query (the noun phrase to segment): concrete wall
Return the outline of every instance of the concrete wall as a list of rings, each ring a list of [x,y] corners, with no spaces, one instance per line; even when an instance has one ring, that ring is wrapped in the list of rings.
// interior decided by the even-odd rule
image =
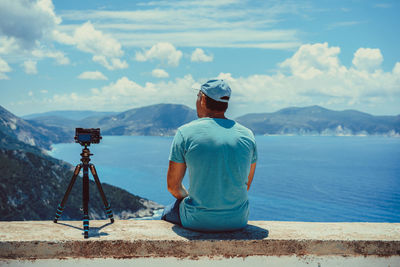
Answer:
[[[0,222],[0,265],[9,266],[44,266],[65,265],[106,266],[115,265],[122,266],[136,264],[148,266],[201,266],[207,265],[216,266],[302,266],[400,266],[400,224],[388,223],[317,223],[253,221],[243,230],[229,233],[200,233],[187,230],[163,221],[116,221],[113,225],[106,221],[90,221],[90,239],[83,239],[82,221],[60,221],[57,225],[50,221],[12,222]]]

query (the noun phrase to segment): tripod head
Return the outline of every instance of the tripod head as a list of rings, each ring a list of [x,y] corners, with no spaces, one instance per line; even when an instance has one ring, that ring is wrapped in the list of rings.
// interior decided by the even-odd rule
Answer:
[[[91,160],[90,157],[91,156],[93,155],[87,147],[86,144],[85,146],[82,150],[81,157],[80,161],[84,164],[89,164],[90,160]]]

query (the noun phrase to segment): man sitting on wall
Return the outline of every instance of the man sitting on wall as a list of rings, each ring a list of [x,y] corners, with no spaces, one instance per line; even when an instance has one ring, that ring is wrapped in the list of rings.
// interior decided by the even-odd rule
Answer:
[[[248,191],[252,182],[256,166],[257,154],[255,138],[250,130],[236,122],[225,117],[226,112],[231,94],[231,88],[224,80],[215,79],[209,81],[202,85],[197,97],[196,106],[198,119],[182,126],[177,131],[171,147],[167,177],[168,190],[177,200],[171,205],[166,207],[162,215],[162,219],[190,229],[201,231],[230,231],[240,229],[247,225],[249,213]],[[189,191],[186,190],[182,183],[187,168],[189,172]]]

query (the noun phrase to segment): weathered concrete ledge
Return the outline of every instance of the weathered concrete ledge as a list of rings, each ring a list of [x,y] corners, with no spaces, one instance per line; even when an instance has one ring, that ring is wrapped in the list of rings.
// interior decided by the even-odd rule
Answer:
[[[400,253],[400,223],[321,223],[299,222],[253,221],[243,230],[229,233],[200,233],[187,230],[163,221],[124,220],[111,224],[107,221],[90,221],[90,239],[83,239],[82,221],[61,221],[57,224],[49,221],[0,222],[0,259],[26,260],[39,259],[92,258],[109,258],[120,259],[172,257],[182,259],[194,259],[202,257],[212,258],[216,257],[225,258],[260,256],[300,256],[309,255],[313,256],[376,257],[398,257]]]

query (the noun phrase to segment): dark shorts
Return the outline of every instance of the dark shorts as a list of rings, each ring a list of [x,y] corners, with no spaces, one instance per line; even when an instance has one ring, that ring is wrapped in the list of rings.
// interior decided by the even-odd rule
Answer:
[[[180,200],[177,200],[173,203],[169,205],[166,206],[161,217],[161,219],[178,225],[181,226],[182,226],[179,212],[179,206],[183,199],[178,199]]]

